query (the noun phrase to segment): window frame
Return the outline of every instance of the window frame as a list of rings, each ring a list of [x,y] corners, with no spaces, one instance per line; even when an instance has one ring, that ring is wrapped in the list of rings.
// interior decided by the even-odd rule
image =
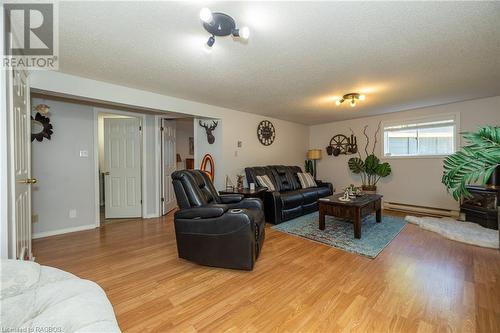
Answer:
[[[459,150],[460,146],[460,112],[453,112],[451,113],[447,113],[417,117],[413,117],[403,118],[399,120],[392,121],[382,121],[381,124],[380,138],[382,154],[381,159],[443,159]],[[440,154],[432,155],[434,154],[418,155],[385,155],[385,127],[392,126],[402,125],[410,123],[414,123],[431,122],[443,120],[448,120],[450,119],[454,119],[454,129],[453,152],[449,154]]]

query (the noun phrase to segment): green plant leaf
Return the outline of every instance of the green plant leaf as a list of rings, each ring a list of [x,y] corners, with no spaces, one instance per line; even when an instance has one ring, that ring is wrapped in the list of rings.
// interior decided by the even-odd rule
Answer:
[[[313,164],[312,160],[305,160],[305,164],[304,171],[307,173],[313,174]]]
[[[466,185],[473,183],[485,184],[491,175],[500,164],[500,127],[486,126],[481,128],[476,132],[468,132],[462,134],[467,144],[461,150],[447,157],[444,161],[443,165],[444,169],[442,182],[453,196],[455,200],[460,200],[461,197],[470,197],[470,193],[467,190]]]
[[[365,164],[362,159],[361,159],[357,157],[353,157],[348,160],[348,165],[350,169],[353,173],[358,174],[364,172],[365,172]]]
[[[365,160],[365,170],[367,174],[371,175],[375,175],[377,171],[377,169],[380,164],[379,165],[379,160],[374,154],[367,156],[367,158]]]
[[[386,177],[391,174],[391,166],[388,164],[390,163],[384,162],[386,163],[379,164],[376,170],[376,174],[380,177]]]

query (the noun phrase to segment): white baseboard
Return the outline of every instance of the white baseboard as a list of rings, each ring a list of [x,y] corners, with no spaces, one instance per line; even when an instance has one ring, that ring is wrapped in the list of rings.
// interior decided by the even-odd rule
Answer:
[[[154,214],[150,214],[146,215],[143,217],[145,219],[156,218],[160,217],[158,215],[153,213]]]
[[[458,210],[438,208],[434,207],[430,207],[414,205],[401,203],[389,202],[383,201],[383,208],[385,209],[405,212],[414,213],[424,214],[434,216],[438,216],[451,217],[455,218],[459,216],[459,212]]]
[[[76,227],[59,229],[56,230],[37,233],[32,234],[32,239],[42,238],[45,237],[57,235],[74,232],[79,231],[92,229],[96,228],[96,224],[87,224],[89,225],[85,225]]]

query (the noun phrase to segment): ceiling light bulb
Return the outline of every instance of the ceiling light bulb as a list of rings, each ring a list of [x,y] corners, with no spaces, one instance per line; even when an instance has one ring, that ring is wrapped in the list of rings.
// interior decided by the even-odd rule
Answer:
[[[356,102],[353,100],[351,100],[350,105],[351,107],[355,107],[356,106]]]
[[[366,98],[366,96],[362,94],[362,95],[359,96],[359,100],[364,101]]]
[[[336,100],[336,102],[335,102],[337,106],[341,105],[342,102],[340,100]]]
[[[240,28],[239,31],[239,36],[244,39],[248,39],[250,34],[249,28],[245,26],[245,27]]]
[[[207,44],[208,47],[212,47],[215,42],[215,40],[214,36],[210,36],[206,44]]]
[[[202,8],[200,11],[199,17],[203,22],[208,23],[212,22],[213,19],[211,10],[208,8]]]

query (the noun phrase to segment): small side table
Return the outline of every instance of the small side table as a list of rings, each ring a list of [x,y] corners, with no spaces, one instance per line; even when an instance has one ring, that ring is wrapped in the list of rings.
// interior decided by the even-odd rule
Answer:
[[[263,193],[268,189],[265,187],[258,187],[253,190],[252,190],[248,188],[241,189],[225,190],[219,191],[219,194],[223,195],[226,194],[240,194],[244,196],[246,198],[258,198],[262,200],[263,198]]]

